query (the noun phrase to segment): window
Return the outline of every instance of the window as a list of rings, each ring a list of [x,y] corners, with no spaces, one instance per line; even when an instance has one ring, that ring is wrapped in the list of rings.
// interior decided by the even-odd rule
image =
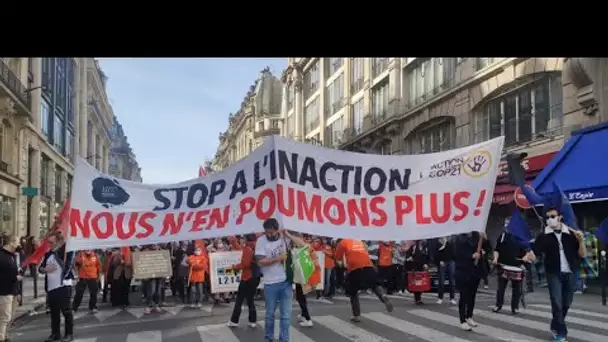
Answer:
[[[265,130],[265,126],[264,121],[260,121],[259,123],[258,121],[258,131],[263,131]]]
[[[40,178],[40,192],[42,196],[49,196],[49,167],[50,161],[44,154],[41,159]]]
[[[454,148],[454,141],[455,136],[453,132],[454,128],[452,121],[445,121],[420,130],[410,135],[405,142],[405,153],[409,155],[423,153],[433,153],[448,150]]]
[[[475,126],[475,141],[478,142],[505,135],[505,146],[510,146],[535,140],[535,139],[554,135],[561,133],[563,115],[561,107],[561,76],[552,75],[543,78],[509,93],[505,94],[486,103],[477,116]],[[556,87],[560,91],[554,91]]]
[[[68,174],[67,177],[67,182],[66,195],[69,196],[70,196],[72,191],[72,187],[73,177],[72,176]]]
[[[73,161],[74,155],[74,146],[75,140],[74,133],[70,130],[68,128],[67,133],[65,155],[66,156],[68,160]]]
[[[475,61],[475,68],[476,70],[480,70],[484,68],[489,66],[494,63],[499,59],[497,58],[476,58]]]
[[[407,70],[406,78],[408,79],[409,91],[408,96],[410,103],[414,106],[419,105],[445,90],[449,89],[454,82],[456,67],[456,58],[430,58],[420,63],[412,69]]]
[[[42,71],[41,69],[42,77],[42,89],[44,94],[51,95],[53,88],[52,80],[53,72],[53,58],[42,58]]]
[[[292,82],[287,88],[287,94],[286,98],[287,102],[287,109],[289,110],[293,109],[294,103],[294,86]]]
[[[318,105],[319,99],[317,98],[311,102],[305,109],[305,123],[306,121],[305,129],[305,133],[307,134],[318,127],[320,122],[319,117],[319,109]]]
[[[88,120],[87,125],[87,155],[84,157],[89,157],[95,154],[95,151],[93,151],[93,139],[94,139],[93,135],[93,131],[92,122]]]
[[[364,114],[364,105],[363,98],[361,99],[351,106],[352,108],[352,112],[353,122],[352,126],[354,130],[355,134],[357,134],[361,133],[363,124]]]
[[[292,114],[293,115],[288,116],[287,121],[287,134],[288,136],[293,138],[295,135],[295,119],[296,115]]]
[[[58,202],[62,200],[63,199],[62,194],[63,171],[60,167],[56,167],[55,170],[55,201]]]
[[[333,57],[335,58],[328,58],[326,59],[327,63],[326,72],[326,77],[330,77],[338,71],[338,69],[342,67],[344,62],[344,58],[337,58]]]
[[[337,147],[342,141],[342,135],[344,130],[343,121],[344,117],[342,114],[338,119],[334,121],[327,127],[326,132],[325,140],[328,146],[333,147]]]
[[[344,74],[342,74],[338,77],[328,86],[326,91],[327,93],[325,102],[327,107],[326,109],[330,116],[340,110],[343,106],[344,90]]]
[[[93,152],[95,163],[94,161],[95,168],[99,170],[100,168],[100,161],[101,157],[97,151],[101,151],[101,148],[100,139],[99,135],[95,134],[95,151]]]
[[[55,79],[56,99],[56,107],[65,112],[66,110],[66,73],[65,75],[66,70],[65,65],[66,67],[66,58],[56,58],[56,75]]]
[[[312,95],[318,90],[320,78],[319,77],[319,60],[317,60],[308,70],[304,72],[303,81],[303,86],[304,98],[307,99]]]
[[[74,90],[72,86],[68,84],[66,92],[67,101],[66,106],[66,112],[67,122],[71,123],[72,125],[74,124],[75,106],[75,101]]]
[[[7,137],[7,133],[4,127],[4,122],[0,121],[0,162],[3,162],[7,156],[5,154],[5,149],[8,144],[6,143]]]
[[[16,221],[15,216],[15,210],[16,206],[15,203],[15,199],[0,194],[0,233],[12,234],[15,230],[15,225]]]
[[[54,117],[53,138],[53,144],[58,151],[62,153],[64,153],[65,138],[64,134],[65,134],[64,122],[63,121],[59,116],[55,115]]]
[[[372,58],[372,74],[374,78],[379,76],[381,74],[388,69],[388,58],[384,57],[382,58]]]
[[[389,93],[389,83],[385,82],[376,86],[372,91],[372,109],[374,117],[382,119],[386,116],[388,111]]]
[[[351,95],[356,93],[360,91],[363,87],[364,79],[364,58],[351,58]]]
[[[48,103],[43,99],[41,101],[41,115],[40,119],[41,131],[48,139],[50,132],[50,107]]]

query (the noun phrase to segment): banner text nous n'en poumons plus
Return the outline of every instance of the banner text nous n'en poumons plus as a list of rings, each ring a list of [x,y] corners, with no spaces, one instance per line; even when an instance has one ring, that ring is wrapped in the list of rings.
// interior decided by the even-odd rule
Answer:
[[[420,230],[427,226],[433,228],[422,235],[453,231],[453,226],[475,218],[486,220],[497,168],[490,166],[499,159],[498,141],[488,141],[484,160],[470,158],[484,155],[479,153],[480,146],[429,155],[405,156],[376,156],[330,150],[275,137],[245,159],[223,172],[170,186],[148,185],[113,179],[96,171],[79,160],[75,177],[70,222],[70,247],[98,246],[102,247],[196,239],[247,233],[261,230],[261,221],[275,216],[288,228],[319,235],[364,238],[390,236],[394,239],[409,239],[420,235]],[[366,230],[374,227],[373,233]]]

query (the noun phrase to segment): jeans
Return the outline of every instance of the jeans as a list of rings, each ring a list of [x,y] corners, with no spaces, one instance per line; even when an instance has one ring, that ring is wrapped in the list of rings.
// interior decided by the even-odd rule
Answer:
[[[448,261],[443,263],[444,265],[438,267],[438,277],[439,281],[438,288],[438,298],[443,300],[444,294],[445,280],[447,276],[450,288],[450,300],[455,298],[455,261]]]
[[[335,275],[334,268],[327,268],[325,269],[324,270],[324,295],[325,297],[329,297],[333,296],[335,292],[335,288],[334,287],[335,281],[334,279]]]
[[[264,285],[264,291],[266,311],[265,316],[265,341],[274,341],[275,312],[278,306],[280,314],[280,325],[279,342],[289,342],[289,331],[291,324],[292,296],[292,284],[285,281],[278,283]]]
[[[566,338],[568,333],[565,321],[566,316],[572,302],[576,283],[576,276],[571,273],[563,273],[557,274],[547,273],[546,275],[552,310],[552,320],[550,326],[551,330],[557,335]]]
[[[159,306],[162,300],[161,295],[161,287],[162,289],[164,279],[160,278],[147,279],[147,290],[146,292],[148,304],[150,307],[155,306]]]
[[[76,291],[73,303],[73,310],[77,311],[80,306],[84,293],[86,288],[88,288],[90,296],[89,301],[89,310],[97,309],[98,284],[97,279],[83,279],[81,278],[76,285],[75,288]]]
[[[203,283],[201,282],[197,282],[195,283],[191,283],[190,286],[191,291],[190,292],[189,298],[190,304],[200,304],[202,303],[203,295]]]

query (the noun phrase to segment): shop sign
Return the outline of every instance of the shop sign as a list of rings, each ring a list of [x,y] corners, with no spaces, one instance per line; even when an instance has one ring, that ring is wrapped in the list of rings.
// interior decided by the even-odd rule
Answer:
[[[38,191],[40,189],[33,187],[26,187],[22,188],[22,195],[28,197],[33,197],[38,195],[39,194]]]
[[[549,162],[555,154],[557,152],[551,152],[551,153],[530,157],[522,160],[521,164],[527,174],[529,172],[534,172],[542,170]],[[498,178],[507,177],[508,175],[508,166],[506,162],[500,162],[499,167]]]

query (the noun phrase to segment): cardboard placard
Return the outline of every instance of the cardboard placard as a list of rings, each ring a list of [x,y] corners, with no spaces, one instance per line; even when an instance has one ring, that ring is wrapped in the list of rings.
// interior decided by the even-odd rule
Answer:
[[[132,252],[133,271],[134,271],[133,279],[140,279],[161,278],[172,277],[172,266],[170,254],[168,250],[159,250],[155,251]]]

